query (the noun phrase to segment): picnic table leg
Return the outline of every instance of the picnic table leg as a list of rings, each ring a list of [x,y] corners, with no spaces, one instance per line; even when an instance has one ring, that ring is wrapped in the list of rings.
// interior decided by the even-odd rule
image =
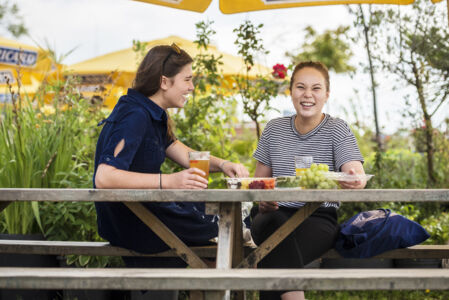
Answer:
[[[234,203],[220,203],[219,220],[219,228],[217,249],[216,268],[219,269],[227,269],[232,268],[233,253],[234,243],[233,236],[235,232],[235,220],[234,213],[235,207]]]
[[[0,212],[2,212],[8,205],[12,203],[13,202],[0,202]]]
[[[301,208],[292,216],[260,245],[252,252],[239,264],[238,268],[250,268],[256,266],[258,262],[266,256],[270,252],[281,242],[294,230],[307,218],[318,208],[320,207],[322,203],[316,202],[308,202]]]
[[[232,268],[233,259],[234,241],[234,235],[236,228],[235,215],[236,207],[235,203],[220,203],[219,214],[219,228],[217,249],[216,264],[216,269],[228,269]],[[230,290],[224,291],[205,291],[205,299],[209,300],[209,299],[213,300],[217,299],[224,300],[230,300]]]
[[[232,263],[232,267],[237,267],[244,258],[243,238],[242,217],[241,202],[236,202],[232,205],[234,205],[233,215],[234,221],[234,233]],[[245,291],[232,291],[233,296],[233,300],[245,300]]]
[[[183,242],[163,223],[151,212],[147,209],[140,203],[136,202],[123,202],[127,207],[154,232],[171,248],[177,253],[179,257],[183,259],[187,264],[193,268],[208,268],[207,264],[200,258]]]

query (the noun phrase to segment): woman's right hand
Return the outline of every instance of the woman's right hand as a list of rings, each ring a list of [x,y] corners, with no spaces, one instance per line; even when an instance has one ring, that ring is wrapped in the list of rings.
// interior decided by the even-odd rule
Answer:
[[[197,168],[190,168],[185,170],[175,173],[167,175],[168,178],[167,187],[162,180],[163,188],[178,189],[206,189],[208,184],[207,180],[198,174],[205,174],[203,171]]]

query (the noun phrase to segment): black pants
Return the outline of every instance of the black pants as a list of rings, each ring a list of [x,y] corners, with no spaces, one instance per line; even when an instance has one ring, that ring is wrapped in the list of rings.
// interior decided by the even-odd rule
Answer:
[[[296,229],[264,258],[258,264],[257,268],[302,268],[309,263],[318,258],[334,246],[338,233],[337,215],[335,208],[322,208],[320,207]],[[258,246],[265,240],[278,228],[290,218],[297,210],[295,209],[280,207],[277,211],[266,213],[258,213],[252,221],[251,232],[254,241]],[[280,299],[281,294],[287,291],[260,291],[260,300]]]

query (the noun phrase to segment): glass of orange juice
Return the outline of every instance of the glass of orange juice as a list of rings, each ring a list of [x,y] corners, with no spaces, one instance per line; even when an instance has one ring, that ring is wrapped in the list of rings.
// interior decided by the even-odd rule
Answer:
[[[205,172],[206,176],[203,176],[207,181],[209,176],[210,158],[210,152],[208,151],[193,151],[188,153],[189,157],[190,167],[191,168],[195,167]]]
[[[313,163],[313,157],[311,156],[295,156],[295,164],[296,176],[299,176],[303,174],[306,169],[310,168],[312,163]]]

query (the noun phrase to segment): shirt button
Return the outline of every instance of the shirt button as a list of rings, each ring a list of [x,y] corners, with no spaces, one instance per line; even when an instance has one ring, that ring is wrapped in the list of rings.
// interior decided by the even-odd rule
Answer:
[[[106,161],[110,161],[110,158],[106,158]]]

